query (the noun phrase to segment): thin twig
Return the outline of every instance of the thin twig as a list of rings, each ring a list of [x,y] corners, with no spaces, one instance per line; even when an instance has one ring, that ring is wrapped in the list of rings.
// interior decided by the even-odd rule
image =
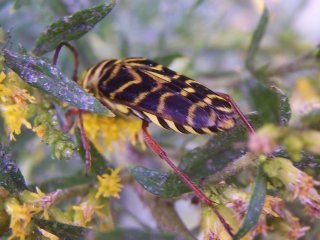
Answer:
[[[75,186],[68,188],[62,189],[58,189],[52,192],[46,194],[47,197],[51,199],[51,203],[52,205],[61,202],[65,201],[78,196],[87,194],[92,188],[93,184],[91,183],[87,183],[89,184],[84,184]],[[122,169],[120,172],[121,183],[124,184],[130,184],[134,183],[134,179],[130,173],[127,169]]]
[[[50,193],[46,194],[46,198],[50,201],[50,205],[53,205],[70,199],[78,196],[87,194],[92,188],[93,185],[91,183],[89,184],[78,185],[76,186],[64,189],[58,189]]]
[[[316,58],[316,53],[317,49],[307,53],[296,59],[287,63],[277,66],[269,67],[263,76],[269,78],[269,77],[282,76],[300,71],[306,70],[319,69],[319,59]],[[226,71],[222,73],[218,74],[214,73],[201,73],[197,76],[201,76],[198,78],[204,78],[208,83],[206,84],[214,88],[224,87],[228,88],[237,86],[243,82],[250,77],[249,72],[244,70],[245,69],[241,69],[237,71]],[[212,81],[213,78],[216,81]],[[223,79],[219,81],[217,79]]]
[[[272,68],[268,71],[267,70],[267,75],[268,77],[277,76],[281,75],[280,76],[298,71],[310,69],[319,67],[319,63],[316,58],[315,56],[315,52],[311,51],[300,57],[296,59],[291,62]]]
[[[253,167],[257,165],[256,159],[259,158],[254,154],[249,152],[244,155],[233,161],[220,171],[215,173],[216,174],[212,175],[205,180],[204,184],[207,185],[211,183],[217,183],[227,179],[228,178],[244,170],[245,169]]]

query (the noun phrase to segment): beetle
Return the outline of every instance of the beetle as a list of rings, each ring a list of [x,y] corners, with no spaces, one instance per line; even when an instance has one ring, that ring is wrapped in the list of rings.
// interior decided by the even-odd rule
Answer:
[[[89,68],[79,82],[77,78],[78,55],[76,50],[73,46],[66,42],[62,42],[57,46],[53,59],[53,63],[55,66],[60,51],[63,46],[67,47],[72,51],[75,61],[75,67],[73,75],[73,79],[77,82],[86,90],[97,98],[103,105],[116,114],[125,115],[133,115],[142,120],[142,131],[144,139],[147,144],[160,158],[164,159],[167,163],[174,171],[190,188],[199,198],[201,201],[211,207],[231,236],[233,236],[232,229],[216,209],[213,202],[203,193],[201,189],[194,184],[191,179],[182,172],[169,158],[166,153],[150,134],[147,128],[149,123],[153,123],[161,127],[181,133],[202,134],[211,134],[222,131],[227,131],[235,126],[235,118],[238,115],[250,134],[254,134],[255,130],[234,101],[227,94],[215,92],[209,89],[198,82],[146,58],[140,57],[135,57],[120,59],[109,59],[101,61]],[[80,109],[77,113],[80,121],[80,128],[82,140],[86,154],[86,169],[88,173],[90,167],[91,159],[89,145],[86,139],[82,121],[82,112]]]

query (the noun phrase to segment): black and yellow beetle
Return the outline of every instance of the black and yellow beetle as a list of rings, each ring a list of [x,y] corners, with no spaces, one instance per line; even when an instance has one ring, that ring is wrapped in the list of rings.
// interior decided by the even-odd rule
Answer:
[[[96,64],[87,71],[82,80],[82,86],[87,89],[96,97],[113,111],[127,115],[132,114],[140,118],[145,121],[152,122],[164,128],[173,130],[181,133],[204,134],[208,134],[219,131],[224,131],[233,127],[235,123],[234,118],[236,114],[231,104],[222,97],[202,85],[196,81],[179,74],[163,66],[145,58],[126,58],[122,60],[115,59],[102,61]]]
[[[167,156],[165,152],[147,131],[148,124],[152,122],[164,128],[173,130],[180,133],[205,134],[211,134],[216,132],[229,130],[235,126],[235,117],[238,115],[245,125],[250,133],[254,133],[254,129],[233,100],[226,94],[214,92],[194,80],[169,69],[148,59],[139,57],[137,58],[127,58],[120,60],[114,59],[104,60],[94,65],[88,69],[80,81],[81,86],[94,96],[112,112],[127,115],[134,115],[142,120],[142,131],[145,141],[153,151],[168,163],[175,172],[194,192],[199,197],[201,201],[211,207],[231,236],[233,235],[231,227],[223,218],[216,209],[213,202],[178,168],[174,164]],[[55,65],[60,50],[62,46],[67,46],[73,53],[75,57],[75,69],[73,79],[77,82],[77,67],[78,59],[76,50],[68,43],[63,42],[57,47],[53,62]],[[89,146],[85,138],[85,134],[83,128],[81,111],[79,111],[80,125],[85,151],[86,149],[87,166],[90,166],[91,157],[89,151]]]

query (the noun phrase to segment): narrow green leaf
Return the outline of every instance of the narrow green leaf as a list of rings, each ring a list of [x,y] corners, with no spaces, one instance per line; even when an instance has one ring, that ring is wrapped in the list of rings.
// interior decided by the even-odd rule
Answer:
[[[94,7],[82,10],[77,12],[70,16],[62,18],[62,19],[55,22],[46,28],[48,29],[41,33],[37,40],[34,48],[32,52],[38,56],[51,51],[55,49],[60,42],[74,40],[79,38],[89,31],[111,11],[115,4],[115,0],[111,0],[108,4],[100,4]]]
[[[98,233],[96,234],[94,239],[99,240],[113,240],[117,239],[134,240],[142,239],[145,240],[176,240],[181,239],[183,238],[167,233],[162,233],[146,232],[136,229],[114,229],[114,230],[104,233]]]
[[[92,230],[87,228],[80,227],[72,225],[65,224],[54,221],[50,221],[41,219],[33,218],[34,223],[40,227],[41,228],[59,237],[60,240],[84,240],[91,234]]]
[[[59,100],[70,104],[83,110],[95,112],[101,114],[107,114],[113,117],[113,114],[109,111],[96,99],[83,90],[77,83],[67,78],[54,66],[39,58],[34,58],[28,55],[23,55],[4,49],[3,51],[5,59],[5,64],[19,75],[21,78],[32,86],[36,87],[53,96]]]
[[[136,181],[140,183],[144,189],[154,194],[159,196],[163,196],[164,188],[164,183],[166,182],[169,175],[168,173],[161,171],[154,170],[147,168],[138,166],[136,167],[130,167],[129,170],[133,176],[136,180]]]
[[[45,192],[52,192],[58,189],[63,189],[85,184],[93,183],[96,179],[91,176],[87,176],[82,172],[75,175],[64,177],[49,179],[39,185],[40,184],[29,185],[30,189],[35,189],[35,187],[40,187],[41,190]]]
[[[6,153],[3,149],[2,145],[0,143],[0,186],[4,187],[7,190],[12,193],[17,192],[23,191],[23,190],[27,189],[27,187],[24,178],[15,162],[11,159],[11,156]]]
[[[234,148],[237,144],[245,141],[247,137],[247,131],[240,122],[237,127],[228,132],[220,133],[213,137],[202,147],[198,147],[184,155],[178,167],[195,182],[194,183],[198,183],[205,178],[221,170],[234,160],[240,157],[246,153],[246,148]],[[142,167],[135,167],[130,170],[137,181],[148,191],[156,195],[164,197],[175,197],[187,192],[191,191],[181,179],[173,172],[168,173],[161,171],[153,170]],[[260,122],[259,117],[255,116],[251,116],[249,119],[252,124],[256,127],[261,125]]]
[[[252,36],[247,55],[246,60],[246,65],[247,69],[253,72],[255,71],[255,67],[254,65],[255,61],[255,57],[259,47],[262,39],[266,30],[269,18],[269,12],[267,8],[265,8],[257,26]]]
[[[273,86],[272,89],[276,92],[278,100],[278,106],[279,116],[278,123],[283,126],[286,125],[289,121],[291,117],[291,109],[288,96],[280,89],[275,86]]]
[[[234,238],[235,240],[240,239],[247,234],[247,232],[251,230],[258,222],[264,203],[266,195],[266,178],[262,170],[260,169],[257,176],[255,186],[249,203],[248,210],[243,223],[241,227],[237,233]]]
[[[264,123],[274,123],[282,125],[286,125],[291,117],[291,111],[288,96],[287,98],[286,94],[279,89],[275,87],[271,88],[254,79],[250,79],[248,82],[249,90],[249,94],[251,102],[254,107],[258,112],[261,118]]]

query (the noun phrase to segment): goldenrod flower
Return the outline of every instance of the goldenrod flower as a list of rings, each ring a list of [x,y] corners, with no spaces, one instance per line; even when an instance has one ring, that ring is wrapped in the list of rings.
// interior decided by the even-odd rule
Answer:
[[[139,137],[139,133],[141,129],[141,120],[133,118],[113,117],[108,117],[91,113],[84,113],[83,116],[84,128],[86,132],[87,136],[101,153],[104,153],[107,148],[110,152],[112,149],[112,142],[121,142],[123,143],[128,140],[135,146],[137,139],[137,137],[141,144],[143,141]]]
[[[105,206],[101,205],[96,204],[99,202],[95,199],[89,199],[79,204],[72,207],[75,212],[74,217],[74,224],[78,226],[82,226],[85,227],[92,219],[94,214],[99,213],[99,209],[100,210]]]
[[[206,240],[217,239],[230,240],[232,239],[230,235],[224,227],[217,216],[213,213],[211,208],[207,206],[204,206],[202,213],[203,216],[202,221],[203,238],[202,239]],[[220,206],[216,206],[216,208],[224,219],[229,223],[233,230],[233,233],[237,228],[237,222],[233,215],[232,211],[227,207],[222,205],[218,205]]]
[[[29,104],[35,102],[35,98],[28,93],[26,89],[23,89],[19,87],[22,81],[15,73],[11,72],[8,75],[8,81],[4,82],[6,76],[2,71],[0,74],[0,108],[2,112],[7,129],[10,135],[10,140],[15,140],[14,134],[19,135],[21,132],[21,126],[23,125],[28,128],[31,128],[31,124],[27,121],[27,116],[29,109]]]
[[[223,194],[225,198],[226,203],[225,204],[226,207],[232,210],[235,217],[238,222],[240,222],[243,218],[247,210],[250,197],[248,193],[239,190],[239,189],[233,187],[229,187],[224,190]]]
[[[37,136],[41,138],[45,135],[46,129],[45,125],[42,124],[38,126],[33,128],[33,130],[37,135]]]
[[[97,178],[99,182],[99,186],[98,191],[95,196],[95,198],[99,198],[102,196],[106,198],[111,197],[120,198],[119,193],[121,190],[123,186],[120,182],[120,179],[118,175],[120,170],[120,168],[115,168],[117,169],[111,170],[111,173],[109,174],[98,175]]]
[[[10,136],[10,140],[15,140],[15,138],[14,134],[18,136],[21,132],[21,126],[23,125],[28,128],[30,129],[31,128],[31,124],[26,120],[26,116],[27,112],[26,109],[21,108],[21,106],[14,104],[15,105],[10,105],[3,107],[2,106],[3,115],[8,132],[9,130]]]
[[[12,231],[12,234],[9,239],[13,239],[18,238],[23,240],[30,234],[31,228],[31,219],[34,214],[37,213],[37,210],[31,206],[26,204],[20,204],[17,199],[13,198],[12,198],[6,201],[6,210],[8,214],[9,214],[11,218],[10,223],[10,227]]]
[[[298,218],[292,217],[291,218],[287,218],[288,228],[288,235],[287,239],[299,239],[305,235],[306,231],[310,230],[310,227],[307,226],[303,227],[300,224]]]
[[[320,218],[320,196],[315,187],[320,185],[320,182],[314,180],[313,178],[297,168],[293,166],[292,162],[290,160],[283,158],[273,158],[272,161],[265,162],[264,168],[265,172],[270,176],[268,177],[279,179],[284,185],[289,192],[290,192],[294,199],[299,199],[301,203],[305,206],[306,213],[315,218]]]
[[[91,221],[95,224],[99,223],[99,231],[106,231],[112,229],[114,226],[112,215],[110,209],[110,203],[109,199],[105,198],[95,198],[96,190],[92,189],[83,201],[79,204],[72,207],[74,211],[73,218],[73,224],[80,226],[86,227],[90,226]]]
[[[271,217],[279,219],[275,222],[282,222],[281,229],[287,236],[291,236],[293,237],[288,239],[298,239],[292,236],[303,236],[310,227],[303,227],[299,224],[299,220],[291,215],[289,211],[285,209],[283,200],[277,197],[267,195],[265,200],[259,220],[256,226],[243,237],[244,240],[254,239],[255,237],[260,235],[267,236],[269,229],[273,229],[273,226],[268,225],[267,219]],[[234,187],[230,186],[224,189],[222,202],[224,207],[219,206],[219,210],[227,222],[229,222],[233,227],[234,233],[240,227],[248,210],[249,202],[251,197],[250,193]],[[207,219],[206,221],[210,220],[210,223],[216,227],[204,226],[209,229],[205,235],[205,239],[229,239],[230,237],[226,235],[225,229],[221,228],[222,227],[215,222],[219,221],[211,212],[211,215],[204,215]]]
[[[95,211],[95,215],[98,217],[99,221],[99,230],[103,232],[109,231],[115,227],[112,214],[111,213],[109,201],[107,199],[103,199],[104,203],[105,202],[103,207],[102,209],[98,209]],[[98,201],[101,202],[101,199]]]
[[[37,186],[36,188],[36,192],[31,192],[26,190],[22,192],[21,197],[24,202],[28,204],[33,206],[33,208],[37,209],[38,212],[43,212],[43,217],[47,220],[49,219],[49,215],[48,211],[50,206],[55,202],[56,198],[56,197],[60,191],[58,190],[53,193],[49,194],[46,194],[41,191]]]
[[[263,214],[275,217],[284,217],[283,211],[284,209],[284,203],[282,199],[280,198],[268,195],[267,195],[265,200],[264,205],[262,210]]]
[[[246,214],[250,199],[250,193],[244,191],[236,188],[234,187],[229,187],[224,190],[223,194],[224,198],[225,198],[224,203],[227,207],[233,211],[239,223],[243,220],[243,218]],[[268,215],[270,216],[279,217],[279,212],[281,208],[282,210],[283,204],[282,199],[268,195],[267,194],[262,211],[262,214]]]

